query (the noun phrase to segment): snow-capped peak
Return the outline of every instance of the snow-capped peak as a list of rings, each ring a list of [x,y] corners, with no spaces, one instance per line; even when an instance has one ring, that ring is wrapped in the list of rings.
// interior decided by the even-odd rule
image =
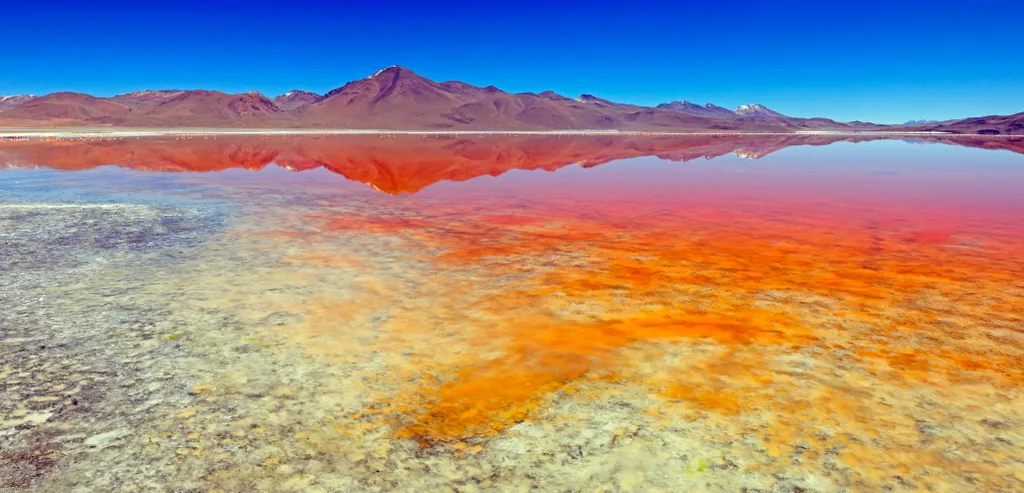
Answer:
[[[163,96],[172,97],[185,91],[170,89],[165,89],[163,90],[143,90],[120,94],[119,94],[114,97],[133,97],[137,98],[151,96]]]
[[[16,95],[0,96],[0,101],[5,101],[10,99],[19,98],[33,98],[36,96],[32,94],[23,94],[21,95]]]
[[[766,111],[767,109],[766,107],[760,104],[745,104],[747,105],[742,105],[738,107],[735,111],[737,113],[750,113],[760,111]]]
[[[374,78],[379,75],[385,71],[389,69],[395,68],[399,67],[397,65],[393,65],[379,70],[366,79],[370,79]]]

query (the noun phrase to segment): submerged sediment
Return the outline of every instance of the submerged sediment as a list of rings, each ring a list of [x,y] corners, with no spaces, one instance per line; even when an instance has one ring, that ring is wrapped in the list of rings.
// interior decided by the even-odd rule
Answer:
[[[954,202],[934,205],[911,195],[845,194],[844,189],[875,186],[840,177],[786,190],[788,176],[769,173],[780,190],[764,188],[760,178],[745,180],[730,168],[661,179],[672,187],[639,186],[611,168],[601,181],[573,174],[570,187],[549,187],[564,175],[542,175],[552,181],[477,180],[410,197],[394,197],[305,174],[178,175],[154,178],[108,169],[64,175],[44,170],[7,172],[0,191],[0,485],[11,491],[435,491],[528,490],[553,491],[858,491],[965,490],[1013,491],[1024,478],[1021,378],[1024,279],[1015,202],[981,208]],[[896,180],[892,174],[870,174],[870,180]]]

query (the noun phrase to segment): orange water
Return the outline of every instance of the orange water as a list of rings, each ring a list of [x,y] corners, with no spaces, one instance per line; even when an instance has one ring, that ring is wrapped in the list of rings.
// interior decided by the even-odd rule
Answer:
[[[896,388],[924,385],[969,401],[980,381],[997,392],[1018,389],[1024,374],[1020,329],[1024,307],[1024,250],[1021,200],[987,177],[951,177],[919,168],[914,175],[871,174],[862,169],[826,171],[822,177],[793,172],[785,166],[734,172],[735,164],[707,165],[690,174],[646,166],[637,171],[657,176],[631,180],[625,161],[601,176],[584,176],[584,171],[546,182],[543,177],[452,186],[401,199],[374,197],[341,215],[312,210],[302,220],[319,242],[355,235],[394,236],[402,247],[390,254],[416,266],[419,285],[413,289],[377,278],[368,296],[347,301],[336,315],[388,305],[404,297],[417,298],[417,307],[395,312],[381,330],[405,341],[415,332],[447,338],[459,355],[404,367],[392,377],[398,388],[371,411],[394,425],[396,436],[430,444],[495,437],[519,421],[534,419],[555,393],[576,393],[593,378],[641,388],[661,398],[679,417],[701,412],[724,416],[760,412],[778,435],[803,435],[806,423],[832,423],[850,433],[879,433],[892,424],[856,394],[875,385]],[[655,360],[666,344],[701,348],[691,361],[639,369],[626,349],[641,347]],[[373,252],[341,259],[326,253],[293,260],[373,273]],[[815,375],[803,383],[779,361],[795,354],[842,374]],[[455,336],[425,325],[442,319]]]
[[[570,166],[557,171],[513,171],[499,177],[413,187],[414,195],[393,196],[350,187],[336,177],[276,174],[274,186],[254,176],[219,180],[269,205],[258,225],[240,234],[267,239],[289,268],[347,272],[355,280],[344,296],[314,296],[300,303],[306,321],[284,338],[327,360],[379,353],[392,354],[387,371],[373,377],[373,401],[346,417],[352,426],[386,426],[396,440],[414,439],[421,447],[482,446],[519,424],[544,421],[561,401],[602,405],[617,395],[643,395],[651,403],[645,413],[658,430],[698,420],[729,438],[752,434],[766,452],[754,470],[773,471],[782,459],[797,453],[816,461],[830,454],[862,475],[863,485],[877,485],[902,470],[928,477],[950,467],[980,476],[993,487],[1008,456],[985,452],[953,460],[936,440],[924,446],[914,430],[921,420],[975,428],[988,415],[1019,418],[1024,367],[1024,160],[1012,154],[989,162],[984,151],[959,151],[948,156],[931,148],[908,154],[899,142],[863,155],[852,146],[778,154],[757,162],[730,157],[708,162],[669,163],[630,159],[587,169]],[[309,206],[276,209],[270,206],[283,197],[308,199]],[[386,167],[392,183],[407,183],[402,161]],[[388,312],[369,329],[350,322]]]

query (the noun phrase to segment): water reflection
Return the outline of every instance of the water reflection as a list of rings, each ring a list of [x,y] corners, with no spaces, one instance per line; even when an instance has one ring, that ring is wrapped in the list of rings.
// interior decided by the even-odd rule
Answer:
[[[233,169],[260,170],[274,163],[295,172],[322,168],[390,194],[415,193],[439,181],[462,181],[485,175],[496,176],[514,169],[551,171],[573,164],[591,167],[618,160],[647,156],[678,162],[729,155],[752,159],[758,159],[783,149],[796,146],[824,146],[839,142],[868,142],[882,137],[823,135],[777,135],[756,137],[732,135],[727,136],[636,137],[632,136],[568,136],[466,137],[436,136],[266,137],[226,136],[167,139],[153,138],[73,139],[55,141],[24,140],[0,142],[0,163],[10,166],[42,166],[64,170],[83,170],[105,165],[115,165],[135,170],[165,172],[206,172]],[[970,135],[914,139],[916,143],[929,142],[1024,153],[1024,138],[1013,137],[984,140]]]
[[[113,284],[113,267],[96,267],[98,275],[64,288],[77,306],[110,308],[123,296],[150,296],[180,352],[163,356],[187,390],[126,447],[175,478],[196,477],[194,488],[424,490],[488,488],[682,490],[703,488],[780,490],[1011,489],[1022,472],[1017,456],[1024,405],[1024,261],[1024,170],[1017,155],[972,148],[1020,150],[1020,139],[934,139],[949,145],[925,146],[821,136],[774,136],[754,139],[729,137],[621,138],[616,137],[220,139],[2,143],[5,162],[84,170],[106,164],[147,171],[259,170],[275,164],[307,173],[117,174],[106,168],[85,173],[42,173],[50,186],[189,197],[195,190],[236,207],[226,229],[164,267],[160,256],[134,257],[116,265],[131,282],[119,297],[89,297]],[[399,197],[338,183],[356,180]],[[132,262],[159,274],[132,275]],[[517,169],[554,173],[505,173]]]

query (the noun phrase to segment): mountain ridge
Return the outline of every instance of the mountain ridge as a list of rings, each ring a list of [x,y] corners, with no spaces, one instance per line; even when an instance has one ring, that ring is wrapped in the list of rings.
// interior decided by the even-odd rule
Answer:
[[[1024,133],[1024,117],[1017,115],[980,117],[940,122],[913,121],[900,125],[884,125],[858,121],[840,122],[823,117],[805,118],[788,116],[759,104],[746,104],[731,110],[709,103],[702,106],[688,101],[674,101],[651,107],[612,101],[585,93],[573,99],[549,90],[538,93],[509,93],[493,86],[481,87],[457,81],[435,82],[401,66],[390,66],[359,80],[350,81],[324,94],[295,90],[270,98],[256,91],[234,94],[205,90],[145,90],[103,98],[86,94],[65,92],[37,96],[0,97],[0,126],[54,126],[187,127],[322,128],[404,130],[602,130],[768,132],[825,131],[908,131],[993,134]]]

